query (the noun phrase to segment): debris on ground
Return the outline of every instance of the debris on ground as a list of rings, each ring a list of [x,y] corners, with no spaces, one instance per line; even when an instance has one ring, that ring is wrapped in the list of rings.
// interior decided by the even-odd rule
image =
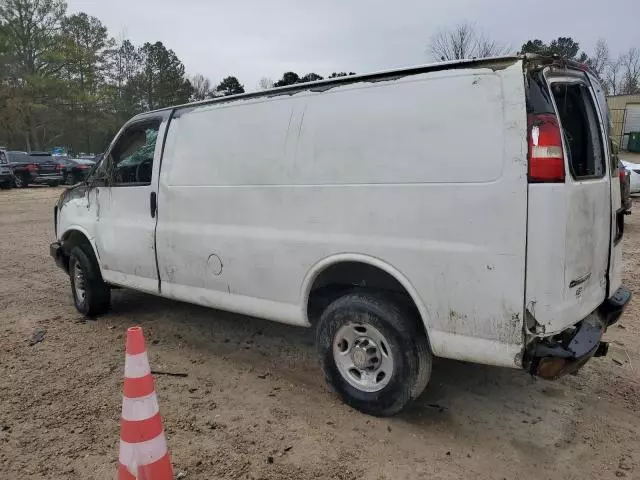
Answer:
[[[46,331],[47,330],[42,327],[37,326],[34,330],[32,334],[31,339],[29,343],[30,346],[33,346],[43,341],[45,337]]]
[[[171,372],[155,370],[151,370],[151,374],[156,375],[163,375],[177,377],[188,377],[188,373],[176,372]]]

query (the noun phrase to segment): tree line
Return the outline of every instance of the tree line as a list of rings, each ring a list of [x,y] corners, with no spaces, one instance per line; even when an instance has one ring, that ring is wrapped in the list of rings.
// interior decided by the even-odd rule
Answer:
[[[101,152],[124,122],[138,113],[173,105],[245,92],[245,86],[234,76],[228,76],[215,86],[204,75],[187,76],[184,65],[175,52],[158,40],[136,45],[128,39],[112,37],[100,20],[85,13],[68,14],[65,0],[0,0],[0,145],[13,149],[33,151],[64,145],[71,152]],[[580,51],[578,43],[567,37],[561,37],[548,43],[536,39],[524,43],[519,51],[559,55],[587,62],[601,78],[610,94],[640,93],[640,49],[633,48],[616,58],[611,57],[605,41],[600,39],[592,56]],[[513,49],[493,39],[472,25],[463,24],[453,29],[440,32],[431,38],[430,53],[436,61],[500,55]],[[304,74],[288,71],[275,81],[265,77],[260,80],[258,88],[264,89],[321,80],[322,76],[314,72]],[[352,72],[332,72],[327,79],[356,74]]]
[[[174,51],[158,41],[135,45],[126,38],[114,39],[100,20],[84,13],[68,14],[64,0],[0,0],[0,145],[13,149],[36,151],[60,145],[72,152],[101,152],[123,123],[137,113],[183,103],[245,92],[244,87],[236,77],[228,76],[215,86],[202,75],[187,76],[183,64]],[[287,72],[275,83],[265,79],[265,88],[322,79],[316,72],[300,76],[293,72]],[[341,71],[330,76],[348,75]]]
[[[107,29],[99,20],[84,13],[68,15],[65,2],[61,0],[1,0],[0,5],[0,140],[5,147],[33,151],[57,145],[65,145],[76,151],[92,152],[101,151],[112,136],[126,119],[139,112],[188,101],[194,91],[191,82],[186,78],[184,66],[175,53],[160,42],[147,42],[138,47],[126,38],[118,41],[108,35]]]
[[[556,55],[588,65],[601,81],[608,95],[629,94],[640,94],[640,48],[632,47],[617,56],[612,56],[606,41],[602,38],[598,39],[591,55],[581,51],[580,44],[570,37],[559,37],[547,43],[539,39],[531,39],[522,44],[518,53],[531,53],[549,56]],[[493,39],[474,24],[462,23],[450,29],[441,30],[432,36],[428,51],[435,61],[446,61],[499,56],[516,51],[511,46]]]

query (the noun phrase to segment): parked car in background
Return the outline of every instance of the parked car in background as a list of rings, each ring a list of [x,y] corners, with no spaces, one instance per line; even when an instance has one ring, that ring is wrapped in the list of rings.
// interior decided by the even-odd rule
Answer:
[[[621,160],[619,162],[619,173],[621,189],[621,205],[623,210],[626,215],[630,215],[631,213],[632,204],[630,186],[630,179],[631,173],[624,165]]]
[[[45,152],[1,151],[5,153],[10,171],[11,183],[18,188],[23,188],[31,184],[43,184],[53,186],[57,186],[64,183],[70,185],[76,184],[84,179],[95,163],[93,157],[72,159],[66,156],[55,155]],[[0,183],[3,179],[0,175]]]
[[[0,189],[10,189],[13,185],[13,172],[9,164],[8,158],[6,150],[0,150]]]
[[[38,165],[32,161],[29,153],[22,151],[7,151],[8,163],[12,171],[14,186],[17,188],[23,188],[28,186],[28,184],[33,183],[33,181],[37,175],[38,169]]]
[[[627,171],[629,171],[630,177],[630,194],[640,193],[640,164],[633,163],[622,159],[620,161],[624,166]]]
[[[39,184],[43,184],[51,186],[57,186],[63,183],[64,179],[63,173],[65,168],[64,164],[56,157],[47,152],[31,152],[29,156],[32,163],[37,165],[37,171],[35,176],[30,183]]]
[[[92,159],[84,158],[79,158],[73,159],[66,157],[61,157],[56,160],[63,164],[63,183],[69,185],[74,185],[84,180],[95,164],[95,163]]]

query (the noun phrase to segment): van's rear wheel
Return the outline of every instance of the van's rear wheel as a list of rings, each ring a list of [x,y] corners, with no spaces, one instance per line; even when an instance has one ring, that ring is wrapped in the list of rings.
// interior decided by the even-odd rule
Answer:
[[[380,416],[394,415],[420,395],[426,386],[431,373],[432,357],[425,334],[409,311],[387,296],[368,293],[353,293],[341,297],[328,306],[321,316],[317,329],[316,337],[320,360],[327,382],[343,399],[347,404],[365,413]]]
[[[101,276],[98,265],[94,258],[92,251],[88,251],[90,247],[83,245],[78,245],[72,248],[69,259],[69,272],[74,301],[76,309],[85,316],[93,317],[107,312],[110,304],[110,288],[104,282]]]

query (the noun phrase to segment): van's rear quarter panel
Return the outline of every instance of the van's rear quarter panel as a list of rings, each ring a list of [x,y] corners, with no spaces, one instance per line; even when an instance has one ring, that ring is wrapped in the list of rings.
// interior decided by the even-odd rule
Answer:
[[[317,263],[332,255],[355,253],[377,258],[397,269],[417,292],[435,355],[514,366],[522,344],[526,219],[526,119],[522,64],[516,61],[512,66],[494,71],[489,68],[440,71],[373,83],[363,82],[337,87],[324,92],[305,92],[268,100],[248,100],[237,106],[206,106],[182,114],[171,122],[161,177],[157,246],[162,282],[205,288],[299,307],[300,323],[305,323],[304,281]],[[206,261],[213,252],[220,257],[224,271],[212,276]],[[266,173],[256,176],[255,165]]]

